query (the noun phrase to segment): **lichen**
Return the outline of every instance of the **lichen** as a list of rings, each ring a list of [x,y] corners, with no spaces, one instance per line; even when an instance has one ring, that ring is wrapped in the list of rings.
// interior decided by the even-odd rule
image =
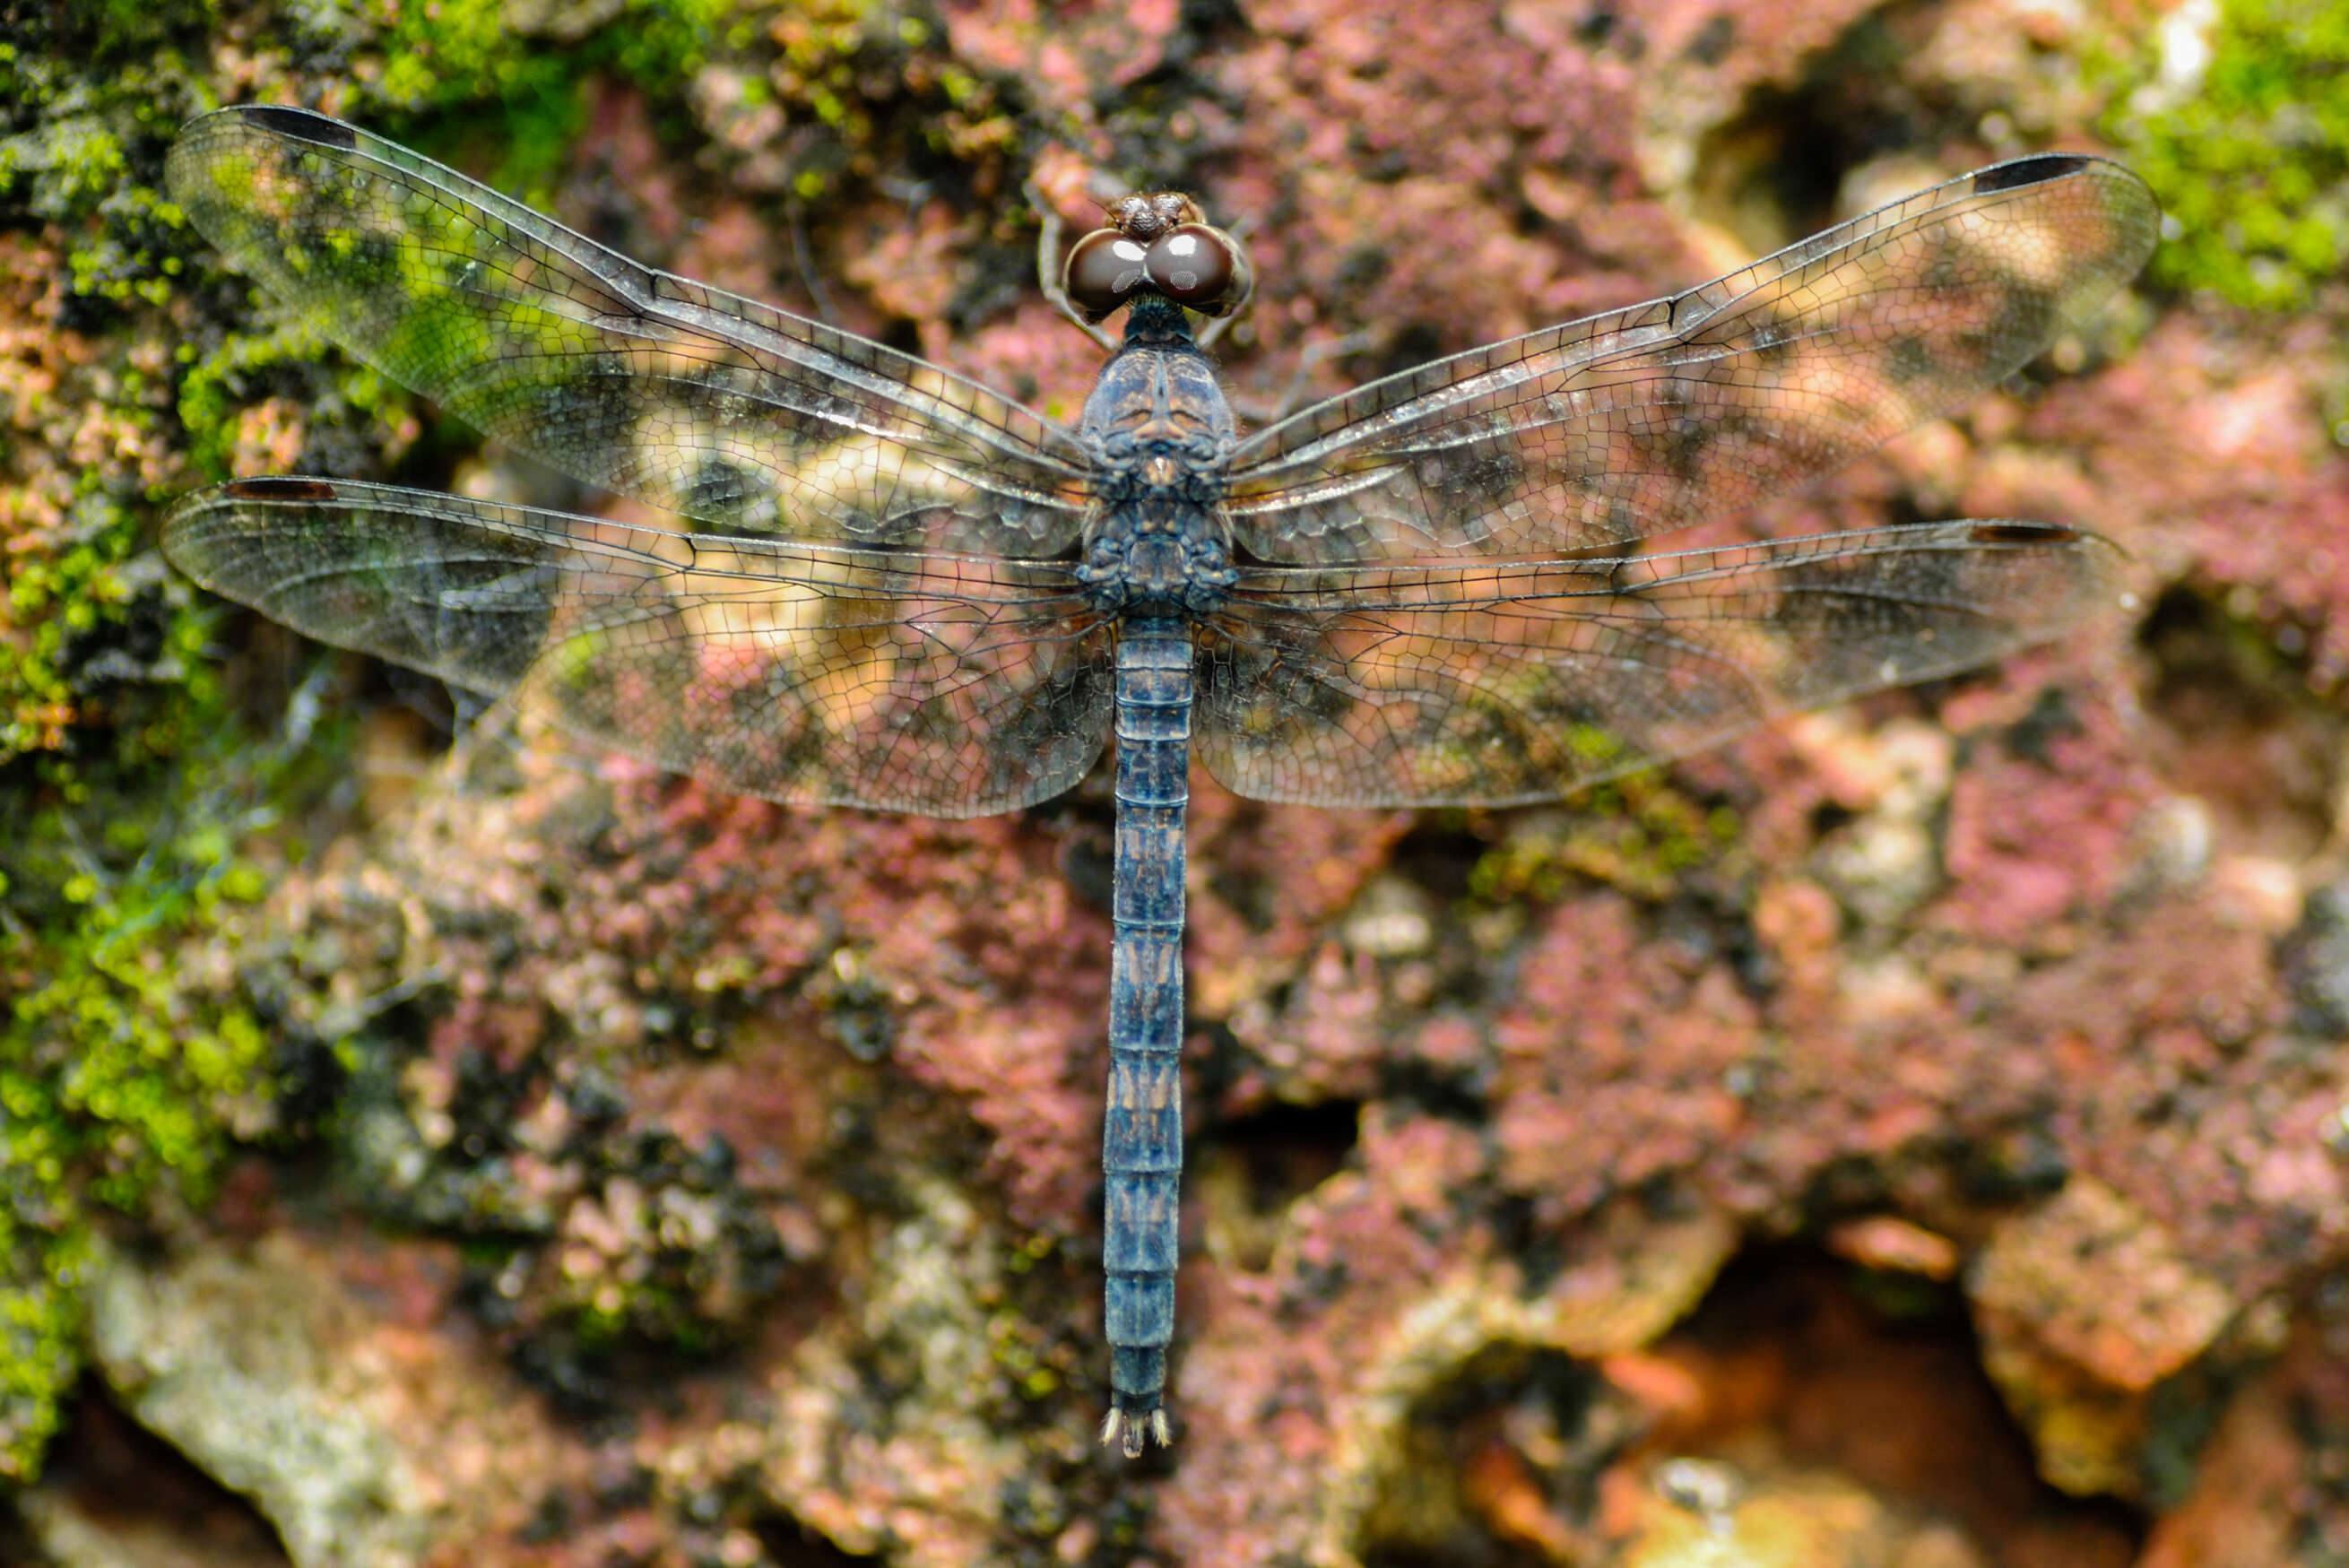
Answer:
[[[2139,54],[2107,57],[2095,67],[2116,101],[2104,129],[2159,194],[2168,222],[2151,267],[2156,280],[2174,287],[2212,290],[2239,305],[2272,310],[2300,309],[2318,284],[2338,279],[2349,256],[2349,11],[2333,0],[2197,0],[2172,12]]]

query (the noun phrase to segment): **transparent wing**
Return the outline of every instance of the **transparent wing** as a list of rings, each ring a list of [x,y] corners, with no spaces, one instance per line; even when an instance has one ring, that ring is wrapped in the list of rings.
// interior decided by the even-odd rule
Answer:
[[[729,531],[827,542],[1048,558],[1075,540],[1084,511],[1086,458],[1070,434],[973,383],[864,339],[630,261],[427,159],[338,121],[294,108],[247,106],[202,117],[182,129],[168,158],[169,188],[209,240],[326,336],[483,432],[588,482]]]
[[[792,802],[845,804],[953,818],[1007,810],[1056,795],[1077,782],[1102,751],[1109,729],[1111,631],[1086,605],[1065,566],[665,531],[374,484],[290,477],[237,481],[184,497],[165,521],[165,553],[195,581],[327,643],[367,652],[548,714],[564,727],[727,789]]]
[[[1711,746],[1776,716],[1969,667],[2059,634],[2119,599],[2114,547],[2080,531],[2029,522],[1957,521],[1778,541],[1732,548],[1576,562],[1247,569],[1228,611],[1201,633],[1198,752],[1214,777],[1241,795],[1326,806],[1499,805],[1557,798],[1585,785]]]
[[[1365,386],[1259,431],[1237,450],[1228,501],[1239,543],[1261,561],[1300,564],[1409,560],[1445,552],[1519,558],[1617,545],[1726,513],[1834,468],[1911,426],[1962,405],[2023,365],[2141,267],[2158,237],[2159,211],[2145,184],[2117,164],[2054,153],[1993,165],[1830,230],[1723,278],[1673,296],[1495,344]]]

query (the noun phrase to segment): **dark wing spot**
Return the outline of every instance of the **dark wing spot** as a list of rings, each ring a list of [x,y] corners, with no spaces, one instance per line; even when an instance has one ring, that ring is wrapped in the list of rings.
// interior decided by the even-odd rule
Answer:
[[[1750,350],[1754,361],[1766,370],[1784,370],[1789,364],[1798,363],[1802,346],[1785,322],[1775,321],[1757,329],[1752,337]]]
[[[243,108],[240,116],[248,123],[292,139],[351,150],[357,147],[357,134],[351,127],[312,111],[286,106],[264,105]]]
[[[1932,258],[1917,274],[1917,286],[1929,296],[1961,294],[1967,288],[1969,282],[1966,258],[1949,241],[1945,232],[1937,230],[1932,236],[1936,248]]]
[[[1676,378],[1658,385],[1647,428],[1632,432],[1639,449],[1658,471],[1687,483],[1700,480],[1707,456],[1724,438],[1742,430],[1751,422],[1728,409],[1709,407],[1691,401],[1688,386]]]
[[[2082,542],[2089,537],[2083,531],[2064,525],[2002,521],[1978,523],[1969,530],[1967,537],[1971,542],[1990,545],[2057,545]]]
[[[693,518],[718,521],[731,519],[761,487],[761,480],[723,458],[710,458],[698,464],[678,501],[678,510]]]
[[[1239,620],[1214,628],[1221,634],[1199,637],[1194,675],[1200,691],[1217,695],[1234,713],[1250,715],[1257,724],[1242,726],[1234,741],[1272,745],[1285,744],[1299,723],[1313,729],[1338,727],[1354,706],[1354,700],[1321,676],[1325,672],[1342,672],[1345,662],[1309,631],[1288,628],[1278,640],[1268,640],[1264,625]]]
[[[1087,727],[1082,716],[1109,702],[1110,677],[1102,662],[1081,660],[1053,669],[1040,688],[975,739],[987,754],[989,776],[999,789],[1041,777],[1056,777],[1071,768],[1080,776],[1102,747],[1097,733]],[[956,736],[968,745],[974,738],[966,728]]]
[[[1895,385],[1906,385],[1933,377],[1940,370],[1939,359],[1929,341],[1921,336],[1909,335],[1895,340],[1887,346],[1883,355],[1887,375]]]
[[[1978,363],[2011,360],[2018,346],[2044,344],[2053,337],[2058,323],[2056,300],[2018,284],[2006,292],[1984,326],[1978,330],[1955,333],[1950,341]]]
[[[804,684],[800,667],[779,660],[768,671],[764,683],[747,684],[725,697],[730,721],[724,732],[756,738],[761,766],[771,769],[778,779],[794,781],[823,777],[828,748],[833,743],[831,730],[820,721],[816,706],[794,700]]]
[[[1985,169],[1975,175],[1973,184],[1975,194],[1985,194],[2022,188],[2065,177],[2085,168],[2093,160],[2081,155],[2042,154],[2017,159]]]
[[[1497,440],[1480,443],[1449,458],[1431,459],[1423,465],[1422,481],[1430,491],[1444,498],[1446,513],[1456,516],[1480,515],[1514,496],[1525,475],[1525,464],[1510,444]]]
[[[221,493],[233,499],[267,501],[283,500],[317,501],[334,500],[337,493],[335,486],[324,481],[304,478],[267,477],[233,481],[222,486]]]
[[[1581,730],[1595,734],[1605,731],[1614,717],[1588,683],[1567,678],[1544,682],[1525,701],[1526,709],[1554,733]]]

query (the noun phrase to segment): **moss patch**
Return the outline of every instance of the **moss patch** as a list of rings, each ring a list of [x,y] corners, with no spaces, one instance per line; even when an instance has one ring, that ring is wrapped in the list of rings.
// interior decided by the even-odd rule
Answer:
[[[228,99],[305,103],[372,126],[542,205],[569,162],[600,82],[633,82],[659,126],[691,104],[698,137],[767,171],[772,188],[807,203],[886,167],[999,157],[1017,131],[985,84],[947,59],[934,23],[863,0],[745,6],[730,0],[439,0],[430,5],[103,0],[101,5],[16,7],[0,54],[0,1485],[31,1479],[79,1364],[79,1282],[95,1236],[119,1214],[144,1223],[206,1202],[235,1149],[311,1113],[274,998],[254,1002],[284,954],[246,952],[243,910],[300,851],[285,826],[339,763],[325,726],[285,739],[272,711],[251,727],[216,668],[216,645],[251,623],[219,610],[165,567],[152,531],[171,497],[226,474],[301,470],[373,476],[438,457],[408,395],[286,320],[195,236],[161,184],[164,150],[181,122]],[[532,1252],[548,1272],[523,1329],[553,1328],[577,1343],[713,1343],[753,1316],[781,1267],[773,1233],[730,1179],[647,1147],[613,1154],[583,1223],[605,1242]],[[495,1210],[447,1228],[511,1242],[512,1214]]]
[[[1602,882],[1651,903],[1670,897],[1682,873],[1715,860],[1738,838],[1737,815],[1724,809],[1708,810],[1672,787],[1661,771],[1650,771],[1596,787],[1569,806],[1527,811],[1470,870],[1470,892],[1478,899],[1497,903],[1529,898],[1547,903],[1565,897],[1580,878]]]
[[[2178,287],[2213,290],[2240,306],[2284,310],[2303,307],[2316,285],[2339,277],[2349,260],[2349,10],[2335,0],[2199,0],[2172,12],[2137,56],[2102,63],[2116,104],[2105,130],[2155,188],[2171,222],[2151,267],[2157,280]]]
[[[94,1204],[138,1214],[160,1200],[181,1205],[206,1201],[235,1133],[268,1127],[268,1041],[251,1013],[190,982],[196,950],[219,935],[223,906],[257,897],[267,882],[258,868],[236,857],[216,822],[171,830],[123,810],[113,825],[161,828],[166,837],[129,856],[130,831],[100,847],[83,843],[77,829],[95,802],[89,791],[61,789],[17,830],[5,896],[9,926],[0,936],[0,984],[12,996],[0,1027],[0,1480],[28,1480],[57,1422],[57,1404],[77,1370],[78,1287],[86,1264]]]
[[[78,1282],[94,1230],[109,1210],[141,1218],[205,1202],[237,1141],[274,1131],[272,1032],[242,996],[238,905],[262,896],[290,846],[280,826],[333,758],[302,757],[332,730],[276,741],[243,731],[210,655],[226,618],[165,568],[152,533],[162,502],[203,480],[273,468],[379,473],[419,437],[407,396],[278,318],[193,235],[161,184],[162,154],[181,122],[233,97],[314,102],[404,134],[402,117],[502,149],[496,179],[526,188],[552,178],[583,120],[588,76],[617,71],[675,100],[731,11],[724,0],[630,0],[574,48],[519,33],[498,0],[444,0],[429,6],[239,6],[242,36],[270,40],[233,88],[203,74],[223,8],[200,0],[19,9],[0,51],[0,1482],[30,1479],[78,1366]]]

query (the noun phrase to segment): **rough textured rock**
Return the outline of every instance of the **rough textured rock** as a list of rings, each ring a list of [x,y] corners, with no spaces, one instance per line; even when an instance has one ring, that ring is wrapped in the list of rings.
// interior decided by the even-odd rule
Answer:
[[[1968,1291],[1984,1346],[1984,1366],[2033,1433],[2043,1474],[2066,1491],[2130,1495],[2142,1484],[2137,1468],[2146,1436],[2145,1395],[2208,1351],[2238,1307],[2222,1287],[2199,1272],[2168,1237],[2101,1181],[2080,1176],[2048,1202],[1994,1231],[1974,1264]]]
[[[1109,804],[1103,779],[1020,816],[949,824],[736,800],[491,721],[444,758],[429,693],[353,664],[306,686],[307,655],[234,615],[186,650],[226,664],[257,736],[359,713],[327,771],[235,820],[264,884],[152,944],[154,985],[252,1016],[278,1055],[277,1086],[212,1108],[243,1154],[211,1202],[127,1202],[76,1223],[109,1238],[73,1287],[93,1408],[119,1408],[258,1511],[295,1563],[692,1564],[1682,1563],[1733,1541],[1756,1563],[2317,1564],[2349,1556],[2341,677],[2349,670],[2349,296],[2320,275],[2292,313],[2254,314],[2165,273],[2009,387],[1724,531],[1786,533],[1917,515],[2043,518],[2105,531],[2133,554],[2137,614],[1971,676],[1805,718],[1578,801],[1510,812],[1333,813],[1244,801],[1195,778],[1188,1202],[1170,1453],[1130,1468],[1101,1455],[1097,1196]],[[6,167],[51,171],[92,123],[123,128],[102,181],[152,187],[170,125],[208,96],[307,102],[408,137],[648,260],[902,343],[1067,418],[1098,355],[1034,295],[1021,181],[1030,171],[1072,219],[1098,184],[1180,181],[1250,230],[1261,295],[1228,345],[1235,389],[1258,407],[1692,282],[1944,173],[2041,146],[2147,148],[2189,38],[2126,5],[1356,5],[1328,0],[1136,7],[951,0],[935,16],[855,7],[742,8],[696,32],[674,7],[442,5],[425,21],[259,4],[159,21],[134,44],[141,102],[25,95]],[[49,208],[19,194],[4,206],[13,581],[67,555],[79,474],[158,499],[215,474],[319,468],[523,500],[579,500],[307,346],[269,337],[267,306],[136,201]],[[17,1506],[29,1553],[161,1563],[60,1462]],[[111,297],[106,239],[154,223],[160,261]],[[119,709],[61,702],[41,724],[84,740]]]
[[[294,1562],[304,1566],[420,1564],[440,1542],[514,1525],[526,1514],[530,1486],[545,1486],[561,1457],[542,1409],[494,1360],[413,1315],[436,1305],[429,1295],[368,1302],[335,1276],[356,1262],[310,1247],[292,1230],[274,1230],[243,1256],[227,1248],[200,1250],[160,1268],[121,1256],[106,1259],[89,1290],[93,1364],[129,1414],[228,1489],[245,1495],[272,1523]],[[385,1289],[395,1265],[356,1284]]]

